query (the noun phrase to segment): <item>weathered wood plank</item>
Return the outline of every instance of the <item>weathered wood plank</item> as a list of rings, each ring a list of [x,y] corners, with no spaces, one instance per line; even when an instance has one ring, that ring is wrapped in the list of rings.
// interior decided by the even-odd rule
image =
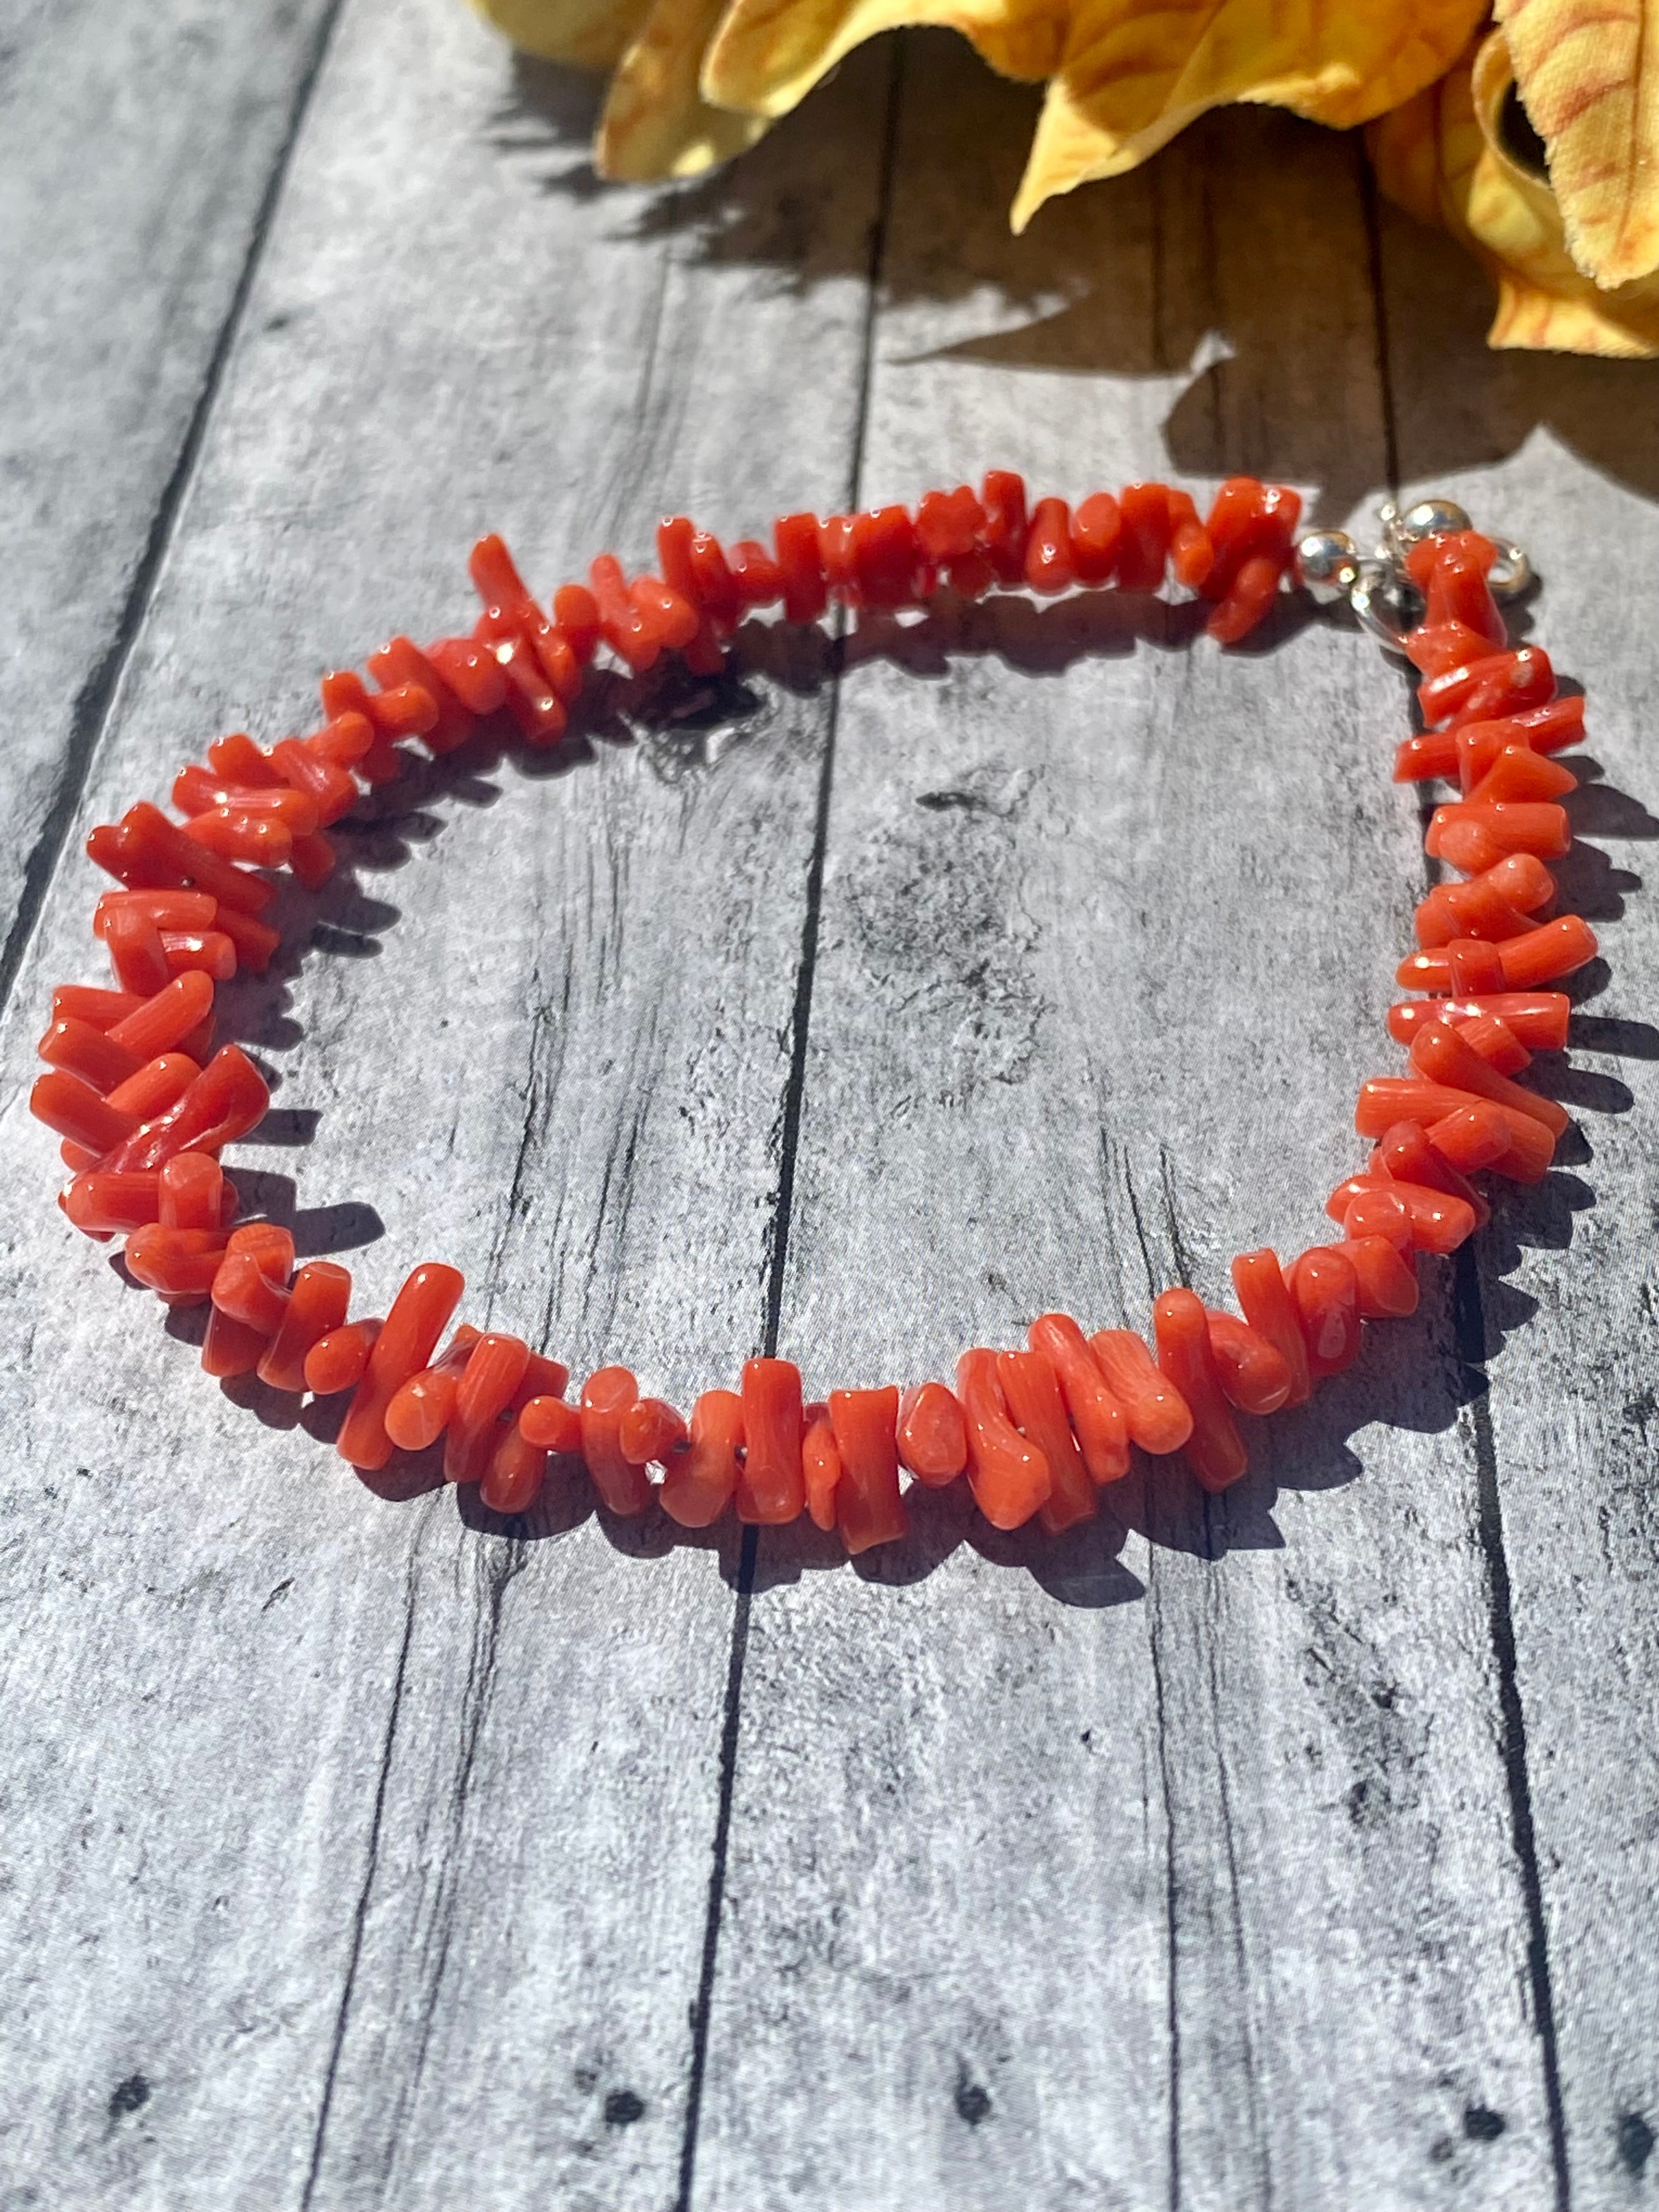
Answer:
[[[1547,2202],[1552,2158],[1540,2051],[1528,2014],[1525,1899],[1510,1846],[1471,1425],[1459,1412],[1446,1297],[1440,1293],[1310,1412],[1267,1430],[1247,1483],[1211,1509],[1162,1470],[1071,1541],[1006,1540],[924,1499],[909,1545],[850,1572],[797,1535],[763,1536],[750,1638],[695,2202],[710,2207],[1369,2206]],[[1174,616],[1066,608],[983,611],[859,665],[843,685],[782,1342],[822,1388],[945,1372],[963,1343],[1015,1341],[1037,1310],[1072,1298],[1091,1322],[1146,1321],[1152,1291],[1181,1273],[1216,1297],[1233,1249],[1269,1240],[1288,1253],[1322,1233],[1318,1196],[1353,1162],[1352,1092],[1369,1068],[1420,866],[1412,809],[1386,782],[1403,693],[1361,640],[1286,620],[1268,650],[1216,661]],[[1135,179],[1054,212],[1018,248],[1000,230],[1031,107],[949,48],[927,47],[904,109],[860,498],[902,497],[1000,459],[1073,492],[1159,468],[1159,424],[1184,474],[1287,467],[1348,501],[1386,475],[1364,228],[1350,148],[1274,118],[1243,115],[1188,137]],[[1209,331],[1232,341],[1234,358],[1192,376],[1186,363]]]
[[[1529,546],[1544,576],[1534,630],[1560,668],[1588,688],[1589,752],[1602,775],[1571,801],[1584,845],[1562,878],[1601,934],[1607,970],[1594,975],[1574,1024],[1572,1064],[1552,1085],[1578,1114],[1585,1143],[1480,1244],[1479,1308],[1468,1316],[1473,1358],[1486,1351],[1491,1385],[1482,1437],[1508,1568],[1516,1673],[1550,1973],[1572,2204],[1583,2212],[1628,2205],[1652,2186],[1659,2122],[1659,1962],[1643,1937],[1659,1881],[1659,1744],[1651,1684],[1659,1670],[1659,1430],[1655,1427],[1655,1188],[1659,1170],[1659,922],[1648,858],[1659,828],[1659,782],[1650,738],[1656,690],[1640,615],[1659,595],[1659,381],[1651,368],[1486,354],[1480,343],[1481,301],[1444,281],[1449,248],[1401,220],[1388,223],[1384,263],[1404,473],[1499,522]]]
[[[0,602],[7,610],[7,806],[0,827],[0,1000],[11,981],[189,465],[200,413],[218,372],[224,335],[332,11],[330,0],[289,0],[256,9],[222,9],[196,0],[60,0],[57,5],[9,9],[0,86],[0,384],[7,397],[0,459],[8,489],[0,515]]]
[[[32,1198],[3,1255],[6,1310],[28,1318],[0,1387],[7,1431],[3,1759],[12,1809],[3,1940],[15,1960],[0,2166],[16,2191],[77,2206],[668,2204],[679,2172],[732,1622],[731,1554],[595,1521],[584,1498],[558,1494],[526,1531],[471,1527],[448,1491],[390,1506],[353,1481],[285,1401],[205,1382],[190,1350],[51,1215],[52,1147],[21,1105],[49,980],[88,970],[90,873],[70,845],[4,1030],[3,1155]],[[526,74],[455,0],[352,0],[339,25],[202,457],[74,837],[226,726],[304,727],[316,672],[407,622],[418,634],[463,617],[469,534],[496,523],[546,589],[613,536],[639,558],[665,503],[760,522],[784,483],[826,508],[843,500],[863,358],[881,57],[844,71],[811,130],[779,137],[745,172],[755,220],[736,238],[696,195],[585,191],[592,88]],[[280,1085],[276,1148],[248,1152],[311,1250],[343,1245],[374,1300],[427,1252],[467,1268],[471,1315],[529,1325],[577,1369],[630,1352],[652,1386],[682,1396],[736,1368],[760,1340],[793,997],[828,693],[804,678],[728,687],[687,722],[629,700],[555,775],[460,757],[353,849],[301,967],[246,1007]]]

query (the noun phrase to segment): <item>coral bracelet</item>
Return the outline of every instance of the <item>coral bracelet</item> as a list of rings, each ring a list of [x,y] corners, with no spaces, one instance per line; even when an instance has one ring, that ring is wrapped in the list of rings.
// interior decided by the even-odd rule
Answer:
[[[1142,1452],[1181,1455],[1206,1490],[1225,1489],[1248,1466],[1242,1423],[1298,1403],[1358,1356],[1364,1323],[1416,1309],[1418,1254],[1450,1254],[1489,1214],[1476,1174],[1531,1182],[1546,1174],[1567,1115],[1517,1078],[1534,1052],[1565,1047],[1570,1001],[1552,985],[1597,951],[1583,919],[1548,915],[1556,888],[1546,863],[1569,850],[1571,772],[1553,757],[1583,736],[1583,698],[1560,696],[1546,653],[1510,645],[1499,602],[1528,580],[1524,556],[1479,533],[1449,501],[1384,512],[1385,544],[1368,561],[1337,532],[1297,538],[1297,495],[1243,477],[1224,483],[1205,519],[1186,494],[1155,483],[1029,507],[1020,477],[993,471],[982,483],[849,517],[784,516],[767,544],[722,544],[680,518],[659,526],[659,574],[629,578],[609,554],[543,611],[497,537],[481,540],[470,563],[484,611],[471,633],[421,647],[400,635],[355,672],[323,678],[323,726],[263,750],[244,733],[220,738],[172,787],[178,822],[145,802],[90,834],[88,853],[118,881],[94,910],[118,986],[58,988],[31,1107],[64,1141],[63,1212],[88,1237],[123,1238],[126,1273],[170,1305],[209,1304],[201,1364],[216,1377],[253,1374],[276,1392],[349,1393],[337,1449],[359,1470],[441,1445],[443,1473],[503,1515],[533,1507],[552,1453],[581,1460],[604,1508],[626,1516],[659,1506],[681,1525],[788,1522],[804,1510],[854,1553],[906,1534],[901,1470],[930,1487],[966,1479],[979,1510],[997,1528],[1075,1524]],[[237,1194],[217,1156],[260,1121],[269,1098],[260,1071],[234,1042],[211,1052],[216,986],[242,968],[263,973],[280,939],[264,919],[280,868],[315,890],[336,865],[328,829],[408,763],[407,739],[447,754],[485,718],[507,716],[528,746],[555,746],[600,647],[636,672],[668,653],[708,674],[750,611],[781,602],[787,622],[813,623],[830,606],[888,611],[997,589],[1158,591],[1168,578],[1209,602],[1208,634],[1225,646],[1247,635],[1289,583],[1347,604],[1417,671],[1425,731],[1401,745],[1395,780],[1455,781],[1460,796],[1432,812],[1425,848],[1449,872],[1423,899],[1388,1027],[1408,1065],[1362,1085],[1355,1124],[1374,1149],[1325,1206],[1340,1233],[1284,1265],[1267,1249],[1233,1260],[1237,1315],[1173,1287],[1155,1302],[1152,1340],[1045,1313],[1020,1349],[964,1351],[953,1379],[805,1396],[798,1368],[776,1357],[748,1361],[738,1389],[706,1391],[686,1419],[617,1365],[591,1374],[571,1404],[565,1365],[508,1334],[455,1327],[464,1279],[441,1261],[416,1267],[383,1319],[351,1316],[349,1271],[323,1259],[297,1267],[292,1233],[272,1220],[236,1221]]]

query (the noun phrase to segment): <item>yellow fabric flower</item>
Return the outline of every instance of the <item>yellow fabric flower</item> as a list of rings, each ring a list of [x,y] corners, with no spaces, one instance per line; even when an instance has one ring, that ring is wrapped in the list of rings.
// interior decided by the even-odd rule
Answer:
[[[526,52],[613,72],[596,139],[599,173],[634,180],[693,175],[744,150],[855,46],[883,31],[911,24],[954,27],[1001,74],[1048,84],[1045,103],[1011,216],[1019,231],[1048,198],[1133,168],[1207,109],[1234,101],[1271,103],[1337,128],[1368,123],[1370,152],[1385,190],[1415,213],[1452,230],[1493,273],[1499,293],[1491,343],[1630,356],[1659,355],[1659,0],[1495,0],[1498,27],[1479,40],[1489,0],[475,0],[483,13]],[[1543,145],[1545,164],[1529,161],[1522,137]]]
[[[1442,80],[1371,126],[1368,143],[1381,184],[1392,198],[1425,221],[1442,223],[1474,251],[1496,279],[1499,301],[1487,342],[1496,348],[1553,349],[1626,357],[1659,356],[1659,276],[1650,276],[1604,289],[1579,267],[1568,250],[1562,211],[1547,177],[1525,163],[1505,144],[1504,107],[1516,81],[1505,35],[1496,31]]]

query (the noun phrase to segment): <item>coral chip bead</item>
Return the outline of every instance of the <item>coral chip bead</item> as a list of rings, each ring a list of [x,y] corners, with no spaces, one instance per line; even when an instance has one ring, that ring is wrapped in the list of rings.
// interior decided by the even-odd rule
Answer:
[[[620,1431],[623,1416],[639,1397],[635,1377],[628,1369],[615,1364],[596,1370],[585,1382],[580,1395],[581,1455],[604,1506],[618,1516],[631,1517],[643,1512],[651,1502],[652,1486],[642,1468],[629,1459],[622,1448]]]
[[[1361,1198],[1384,1192],[1403,1203],[1410,1218],[1413,1249],[1445,1255],[1455,1251],[1475,1231],[1478,1218],[1472,1205],[1436,1187],[1416,1184],[1383,1174],[1349,1177],[1327,1200],[1326,1212],[1345,1225],[1352,1207]]]
[[[384,1424],[386,1408],[399,1385],[428,1364],[434,1348],[461,1296],[465,1279],[456,1269],[441,1262],[427,1262],[415,1267],[401,1286],[370,1352],[368,1364],[336,1443],[341,1456],[362,1471],[374,1471],[385,1466],[394,1448]]]
[[[226,1231],[205,1229],[174,1229],[158,1223],[140,1227],[127,1236],[124,1254],[125,1264],[134,1279],[167,1297],[200,1299],[208,1296],[228,1240]]]
[[[1336,1247],[1315,1247],[1301,1255],[1289,1271],[1288,1284],[1301,1321],[1311,1372],[1318,1379],[1335,1374],[1352,1364],[1361,1346],[1358,1274],[1346,1250]]]
[[[308,1261],[295,1273],[282,1322],[258,1362],[258,1378],[272,1389],[297,1394],[305,1389],[305,1361],[310,1351],[322,1338],[344,1324],[349,1307],[351,1279],[348,1269],[329,1261]]]
[[[1006,586],[1017,585],[1024,579],[1027,526],[1026,489],[1023,478],[1012,471],[990,470],[983,479],[981,500],[985,516],[982,544],[998,581]]]
[[[839,1457],[840,1472],[834,1494],[836,1522],[848,1552],[854,1556],[877,1545],[902,1539],[908,1532],[908,1515],[900,1493],[896,1435],[899,1401],[897,1388],[890,1386],[872,1389],[831,1392],[827,1411]]]
[[[97,1236],[126,1232],[159,1219],[160,1197],[158,1173],[115,1176],[94,1170],[78,1173],[62,1195],[63,1210],[73,1224],[85,1234]]]
[[[1434,1147],[1425,1125],[1407,1120],[1390,1127],[1382,1136],[1373,1159],[1382,1173],[1397,1182],[1437,1188],[1465,1202],[1472,1210],[1476,1224],[1483,1226],[1490,1217],[1490,1209],[1474,1186]],[[1452,1111],[1482,1110],[1483,1102],[1459,1094],[1464,1103]]]
[[[963,1410],[968,1444],[967,1480],[980,1511],[993,1526],[1006,1531],[1021,1527],[1047,1502],[1052,1485],[1048,1462],[1041,1449],[1026,1439],[1011,1420],[999,1377],[997,1353],[986,1348],[972,1348],[959,1356],[957,1370],[957,1395]]]
[[[358,1388],[365,1377],[372,1349],[384,1324],[377,1318],[367,1318],[344,1324],[321,1337],[307,1353],[304,1363],[304,1378],[307,1389],[318,1396],[330,1396]]]
[[[802,1454],[806,1514],[817,1528],[826,1533],[835,1528],[836,1521],[836,1492],[842,1478],[842,1456],[826,1405],[814,1405],[805,1407]]]
[[[1284,1403],[1292,1407],[1304,1403],[1310,1395],[1312,1383],[1299,1317],[1276,1255],[1271,1248],[1263,1248],[1236,1256],[1230,1269],[1239,1305],[1249,1326],[1276,1349],[1285,1364],[1291,1383]]]
[[[736,1491],[738,1516],[744,1522],[778,1525],[794,1520],[804,1508],[805,1487],[801,1449],[804,1430],[804,1412],[799,1371],[792,1363],[775,1358],[757,1358],[745,1363],[741,1382],[746,1444],[744,1460]]]
[[[1235,578],[1206,623],[1206,634],[1222,647],[1240,643],[1259,623],[1270,609],[1278,595],[1282,564],[1271,555],[1252,554],[1240,564]]]
[[[1103,491],[1086,497],[1071,515],[1070,530],[1073,560],[1078,583],[1097,588],[1109,582],[1116,562],[1122,528],[1121,514],[1116,499],[1109,493]]]
[[[1394,1190],[1381,1185],[1375,1188],[1364,1190],[1352,1199],[1342,1218],[1345,1240],[1353,1241],[1383,1237],[1403,1254],[1415,1249],[1411,1212],[1403,1199]]]
[[[1192,1431],[1194,1416],[1178,1388],[1153,1360],[1142,1340],[1132,1331],[1119,1329],[1097,1332],[1088,1339],[1109,1390],[1123,1409],[1130,1439],[1146,1451],[1160,1455],[1181,1449]]]
[[[1350,1231],[1341,1249],[1354,1272],[1357,1286],[1357,1309],[1361,1319],[1407,1316],[1415,1311],[1419,1300],[1419,1286],[1415,1271],[1390,1237],[1379,1234],[1353,1236]]]
[[[1000,1352],[995,1372],[1010,1419],[1048,1463],[1049,1492],[1039,1510],[1042,1527],[1052,1534],[1092,1516],[1097,1510],[1097,1494],[1073,1436],[1054,1368],[1038,1352],[1029,1351]]]
[[[1156,592],[1164,582],[1172,530],[1168,489],[1160,483],[1133,483],[1125,488],[1119,503],[1120,532],[1116,560],[1116,579],[1119,589],[1143,592]]]
[[[913,523],[903,506],[893,505],[857,516],[854,521],[853,550],[857,583],[866,605],[893,608],[911,599],[921,550]]]
[[[814,622],[823,613],[828,602],[828,589],[821,552],[817,521],[811,514],[798,514],[779,518],[773,529],[777,566],[781,580],[785,619],[793,624]]]
[[[979,550],[987,520],[984,508],[970,488],[963,484],[952,491],[933,490],[926,494],[920,503],[915,521],[916,537],[923,556],[940,565],[970,556]]]
[[[553,598],[554,621],[568,640],[579,662],[585,665],[592,658],[602,633],[599,607],[592,592],[583,584],[572,582],[559,587]]]
[[[1413,1064],[1429,1081],[1450,1085],[1536,1120],[1557,1139],[1568,1128],[1571,1117],[1559,1103],[1517,1085],[1490,1066],[1452,1024],[1443,1021],[1426,1024],[1413,1039],[1409,1052]]]
[[[781,567],[764,546],[753,540],[742,540],[730,549],[727,556],[729,568],[744,611],[772,604],[783,597],[784,580]]]
[[[1024,576],[1030,589],[1041,594],[1054,594],[1067,590],[1077,580],[1071,541],[1069,515],[1066,501],[1054,497],[1040,500],[1032,515],[1026,541]]]
[[[545,1394],[532,1396],[520,1408],[516,1423],[526,1439],[537,1448],[562,1455],[580,1456],[582,1447],[582,1423],[580,1409],[569,1404],[559,1395]]]
[[[497,1428],[490,1455],[479,1483],[479,1502],[488,1510],[507,1516],[528,1513],[538,1500],[544,1481],[548,1455],[545,1450],[532,1445],[517,1426]]]
[[[902,1465],[926,1486],[945,1486],[962,1474],[967,1466],[968,1447],[965,1424],[961,1405],[949,1388],[935,1381],[908,1388],[902,1395],[897,1417],[897,1445]]]
[[[618,1428],[618,1440],[624,1456],[635,1465],[665,1464],[689,1443],[688,1425],[684,1417],[668,1402],[657,1397],[639,1398],[623,1412]]]
[[[1109,1389],[1098,1363],[1077,1322],[1061,1314],[1046,1314],[1032,1323],[1027,1335],[1032,1351],[1041,1355],[1054,1370],[1070,1423],[1091,1481],[1101,1486],[1121,1478],[1129,1468],[1128,1430],[1123,1409]]]
[[[699,1528],[710,1525],[722,1515],[733,1497],[741,1470],[738,1455],[744,1440],[743,1401],[736,1393],[718,1389],[702,1394],[691,1410],[689,1447],[667,1465],[658,1495],[664,1511],[680,1526]]]
[[[1237,1408],[1259,1417],[1272,1413],[1287,1402],[1293,1384],[1291,1367],[1274,1343],[1225,1310],[1209,1310],[1207,1316],[1211,1349],[1224,1395]]]
[[[489,1468],[500,1435],[501,1422],[524,1378],[530,1357],[526,1343],[508,1334],[489,1333],[480,1336],[471,1350],[457,1386],[452,1413],[446,1431],[443,1472],[446,1481],[468,1486],[480,1482]]]
[[[1182,1449],[1199,1482],[1207,1491],[1218,1492],[1239,1480],[1248,1469],[1248,1453],[1228,1406],[1211,1341],[1209,1318],[1200,1300],[1189,1290],[1177,1288],[1164,1292],[1154,1304],[1153,1320],[1158,1367],[1186,1404],[1192,1416],[1192,1431]]]
[[[176,1153],[189,1151],[213,1153],[257,1126],[269,1104],[269,1091],[257,1067],[238,1047],[227,1044],[217,1052],[172,1107],[137,1129],[117,1146],[107,1164],[117,1170],[160,1168]]]
[[[1418,688],[1418,697],[1425,721],[1431,724],[1494,719],[1548,704],[1554,697],[1556,686],[1551,661],[1542,648],[1525,647],[1512,651],[1483,657],[1429,678]]]

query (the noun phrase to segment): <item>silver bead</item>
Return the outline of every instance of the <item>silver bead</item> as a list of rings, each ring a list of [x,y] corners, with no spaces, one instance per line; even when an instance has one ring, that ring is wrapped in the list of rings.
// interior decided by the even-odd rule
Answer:
[[[1329,604],[1346,596],[1359,574],[1359,557],[1353,540],[1346,533],[1334,529],[1310,532],[1298,542],[1295,554],[1295,568],[1297,580],[1318,603]]]
[[[1405,635],[1422,619],[1422,598],[1407,577],[1385,557],[1358,563],[1358,576],[1349,593],[1349,603],[1357,618],[1387,652],[1403,656]]]
[[[1393,532],[1402,546],[1408,547],[1434,536],[1469,530],[1473,526],[1466,510],[1450,499],[1435,497],[1418,501],[1393,524]]]

